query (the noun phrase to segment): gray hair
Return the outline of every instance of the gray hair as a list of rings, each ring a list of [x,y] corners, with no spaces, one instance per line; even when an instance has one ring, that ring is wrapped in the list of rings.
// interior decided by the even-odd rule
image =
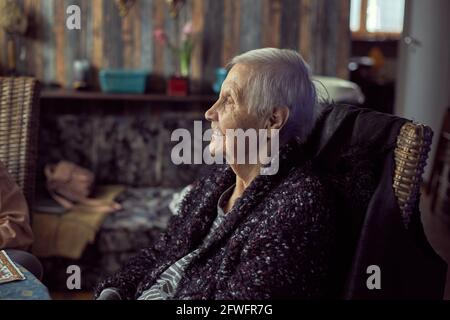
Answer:
[[[250,111],[255,112],[260,116],[264,116],[272,112],[273,108],[279,106],[285,106],[289,108],[290,113],[288,121],[280,132],[280,139],[286,139],[294,135],[303,142],[311,132],[315,121],[314,109],[316,102],[316,90],[311,78],[311,73],[309,67],[300,54],[293,50],[272,48],[264,48],[249,51],[237,56],[232,59],[226,68],[230,69],[237,64],[252,66],[252,71],[245,86],[242,91],[243,99],[246,103]]]

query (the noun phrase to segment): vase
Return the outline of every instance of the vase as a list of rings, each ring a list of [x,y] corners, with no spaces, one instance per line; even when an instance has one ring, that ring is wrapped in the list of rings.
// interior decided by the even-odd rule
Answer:
[[[177,76],[173,76],[169,78],[167,86],[167,94],[170,96],[187,96],[189,92],[189,79],[186,77]]]

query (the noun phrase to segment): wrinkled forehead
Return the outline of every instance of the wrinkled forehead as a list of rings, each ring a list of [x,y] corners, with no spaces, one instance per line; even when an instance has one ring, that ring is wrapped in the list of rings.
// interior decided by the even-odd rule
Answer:
[[[231,90],[237,94],[243,90],[248,80],[252,70],[251,66],[241,64],[237,64],[231,68],[222,86],[222,90],[226,92]]]

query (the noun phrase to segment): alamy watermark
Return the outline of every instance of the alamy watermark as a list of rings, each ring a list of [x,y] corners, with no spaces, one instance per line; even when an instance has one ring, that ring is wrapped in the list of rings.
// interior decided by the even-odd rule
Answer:
[[[177,165],[184,164],[248,164],[261,164],[260,175],[273,175],[277,173],[279,168],[279,130],[275,129],[255,129],[251,128],[246,130],[240,129],[226,129],[224,135],[218,129],[208,129],[203,132],[202,121],[194,121],[194,136],[192,137],[191,133],[188,129],[181,128],[174,130],[171,135],[171,142],[177,141],[180,142],[172,148],[171,155],[172,162]],[[211,144],[203,149],[202,143],[208,140]]]
[[[66,281],[66,287],[70,290],[75,290],[73,289],[80,290],[81,288],[81,268],[77,265],[69,265],[66,270],[66,273],[69,274]]]
[[[381,288],[381,270],[379,266],[377,265],[371,265],[367,267],[366,272],[366,273],[371,275],[367,278],[366,285],[369,290],[380,290]]]
[[[66,27],[70,30],[80,30],[81,28],[81,10],[79,6],[77,5],[69,5],[66,10],[66,14],[68,15],[66,19]]]

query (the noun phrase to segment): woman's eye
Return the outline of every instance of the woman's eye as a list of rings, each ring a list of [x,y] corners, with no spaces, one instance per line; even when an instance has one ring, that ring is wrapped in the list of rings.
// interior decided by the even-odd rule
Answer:
[[[227,104],[232,104],[233,103],[233,99],[229,97],[228,97],[225,102]]]

